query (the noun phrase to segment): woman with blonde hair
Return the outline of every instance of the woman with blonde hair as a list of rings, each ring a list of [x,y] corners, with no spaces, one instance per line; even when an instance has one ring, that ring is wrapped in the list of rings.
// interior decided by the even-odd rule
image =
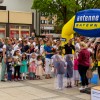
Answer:
[[[52,45],[50,40],[48,41],[47,42],[47,43],[45,47],[44,48],[46,57],[45,60],[45,69],[46,77],[44,78],[49,79],[51,78],[50,74],[51,76],[51,58],[53,55],[53,50]]]
[[[83,42],[81,42],[80,45],[81,51],[80,49],[78,60],[78,70],[81,77],[82,84],[82,88],[81,86],[80,90],[85,90],[83,89],[87,88],[89,83],[88,84],[88,79],[86,75],[86,73],[90,66],[90,53],[87,49],[87,45]]]

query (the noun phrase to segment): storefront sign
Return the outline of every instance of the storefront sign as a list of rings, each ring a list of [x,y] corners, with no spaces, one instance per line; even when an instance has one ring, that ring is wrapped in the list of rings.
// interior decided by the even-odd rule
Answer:
[[[92,37],[100,37],[100,9],[91,9],[87,10],[81,11],[76,14],[74,25],[74,31],[75,31],[80,34],[85,36]]]

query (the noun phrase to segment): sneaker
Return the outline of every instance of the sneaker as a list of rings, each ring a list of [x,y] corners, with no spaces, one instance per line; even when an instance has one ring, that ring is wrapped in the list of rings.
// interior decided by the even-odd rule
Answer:
[[[5,80],[1,80],[1,82],[7,82]]]
[[[84,90],[85,88],[84,87],[80,87],[79,90]]]
[[[17,81],[16,77],[14,80],[15,81]]]
[[[64,90],[62,88],[58,88],[60,90]]]
[[[69,86],[65,86],[65,88],[69,88]]]
[[[87,87],[89,86],[85,86],[85,89],[89,88]]]
[[[72,88],[71,84],[69,87],[70,88]]]
[[[18,81],[20,81],[20,78],[18,78]]]

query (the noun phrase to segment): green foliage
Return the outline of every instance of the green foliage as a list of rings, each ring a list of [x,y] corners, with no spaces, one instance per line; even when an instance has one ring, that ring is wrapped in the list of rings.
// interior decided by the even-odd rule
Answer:
[[[57,23],[58,28],[62,28],[63,25],[68,22],[70,18],[74,15],[75,15],[76,12],[81,10],[93,8],[100,8],[100,0],[33,0],[32,10],[33,9],[35,9],[39,11],[40,12],[46,13],[47,15],[45,16],[48,16],[52,18],[54,16],[52,15],[57,15],[58,21],[57,19],[56,25]]]

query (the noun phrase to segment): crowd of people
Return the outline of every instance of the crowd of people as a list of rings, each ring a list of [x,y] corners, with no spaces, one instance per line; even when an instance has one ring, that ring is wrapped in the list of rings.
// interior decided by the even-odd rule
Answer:
[[[22,81],[27,79],[32,80],[36,80],[34,79],[40,80],[44,78],[41,76],[45,76],[46,79],[49,79],[53,77],[53,73],[57,80],[57,84],[56,88],[59,89],[63,89],[63,78],[66,77],[67,81],[67,85],[64,87],[68,88],[72,88],[73,80],[74,78],[74,86],[79,86],[80,76],[81,78],[82,87],[79,89],[82,90],[88,88],[89,82],[87,74],[87,72],[90,68],[91,70],[96,62],[97,66],[100,66],[100,47],[99,40],[95,39],[93,39],[91,40],[86,38],[86,39],[80,37],[76,37],[73,39],[69,40],[67,44],[65,44],[62,48],[61,44],[61,40],[59,39],[48,38],[46,37],[44,38],[32,36],[33,37],[25,37],[17,39],[16,38],[12,38],[0,39],[0,54],[2,66],[1,73],[1,81],[3,82],[7,81],[12,82],[13,80],[16,81]],[[100,78],[100,67],[98,67],[98,74]],[[65,51],[64,53],[62,49],[66,50]]]

